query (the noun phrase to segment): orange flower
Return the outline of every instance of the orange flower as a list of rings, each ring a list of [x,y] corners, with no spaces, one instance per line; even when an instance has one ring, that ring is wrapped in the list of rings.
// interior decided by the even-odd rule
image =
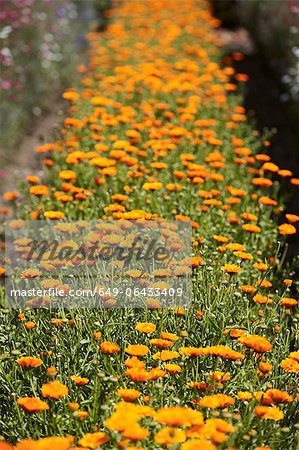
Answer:
[[[33,321],[29,321],[24,323],[24,327],[28,330],[33,329],[37,326],[36,325]]]
[[[98,332],[94,332],[93,334],[93,338],[97,341],[101,339],[102,338],[102,334],[99,330]]]
[[[293,225],[285,223],[278,227],[280,234],[285,235],[291,235],[296,233],[296,229]]]
[[[265,362],[260,362],[259,365],[259,370],[264,373],[268,373],[269,372],[273,369],[273,365],[271,363]]]
[[[199,402],[199,406],[201,407],[205,407],[213,409],[218,408],[225,408],[234,404],[234,399],[231,397],[227,395],[221,394],[215,394],[213,395],[207,395],[202,398]]]
[[[54,220],[63,219],[64,217],[64,213],[60,211],[47,211],[44,213],[44,217],[47,219]]]
[[[116,394],[120,396],[123,400],[130,402],[135,400],[139,398],[141,395],[140,391],[139,391],[135,389],[118,389],[116,392]]]
[[[259,353],[263,353],[268,351],[272,349],[272,344],[265,338],[258,335],[249,335],[238,338],[238,342],[239,342],[247,347],[252,349]]]
[[[180,356],[178,352],[175,351],[163,350],[160,352],[158,352],[152,356],[154,360],[159,360],[166,361],[174,359],[179,357]]]
[[[261,204],[267,206],[275,206],[277,205],[277,201],[274,200],[268,197],[262,196],[264,197],[260,197],[259,202]]]
[[[131,367],[125,371],[125,373],[132,381],[139,382],[144,382],[149,380],[150,379],[149,372],[148,373],[145,369],[138,367]]]
[[[120,347],[116,344],[109,341],[105,341],[100,344],[100,348],[102,352],[102,353],[111,355],[112,354],[118,353],[120,351]]]
[[[7,201],[11,201],[15,200],[19,197],[19,193],[15,191],[16,192],[5,192],[3,195],[3,199]]]
[[[255,415],[263,419],[268,419],[276,421],[283,419],[284,415],[282,411],[277,407],[259,406],[255,406],[254,411]]]
[[[253,297],[253,301],[256,303],[262,304],[266,304],[266,303],[268,304],[274,302],[266,296],[260,295],[261,294],[257,294]]]
[[[292,298],[284,297],[285,298],[281,298],[280,305],[282,306],[293,307],[297,306],[298,302],[298,301]]]
[[[160,182],[146,182],[148,183],[144,183],[142,187],[144,190],[148,190],[152,191],[159,190],[163,187],[163,184]]]
[[[243,230],[253,233],[259,233],[261,232],[261,228],[256,225],[252,224],[245,224],[243,225],[242,226]]]
[[[49,409],[49,405],[47,403],[36,397],[24,397],[17,400],[17,404],[25,411],[29,413],[33,413],[45,411]]]
[[[47,186],[43,185],[35,185],[31,187],[30,188],[29,190],[30,194],[37,196],[45,196],[49,195],[49,191]]]
[[[287,220],[291,223],[295,223],[299,221],[299,216],[294,214],[286,214],[285,216]]]
[[[88,448],[95,449],[106,443],[109,439],[108,435],[106,433],[102,432],[96,432],[94,433],[87,433],[77,442],[80,446]]]
[[[8,443],[4,441],[0,441],[0,450],[13,450],[13,446]]]
[[[268,389],[263,397],[263,404],[268,405],[276,404],[281,403],[290,403],[293,401],[293,397],[291,396],[286,392],[282,391],[278,389]]]
[[[255,263],[254,262],[253,267],[262,272],[264,272],[268,270],[268,268],[267,264],[263,263]]]
[[[241,290],[244,292],[248,294],[252,294],[252,293],[256,292],[256,288],[254,286],[248,285],[243,285],[242,287],[241,285]]]
[[[166,364],[165,366],[165,370],[170,373],[173,374],[180,373],[182,372],[182,368],[177,364],[173,364],[169,363],[171,364]]]
[[[89,383],[89,379],[87,378],[85,378],[79,377],[75,375],[71,375],[70,378],[75,382],[76,386],[80,386],[85,385]]]
[[[273,182],[269,179],[265,178],[253,178],[252,180],[252,184],[263,187],[268,187],[272,186]]]
[[[43,397],[48,398],[58,399],[63,397],[67,395],[69,391],[67,386],[64,385],[58,381],[53,381],[48,383],[47,383],[42,386],[41,391]]]
[[[42,360],[39,358],[27,356],[28,357],[22,357],[17,359],[16,361],[21,367],[32,368],[38,367],[43,364]]]
[[[148,353],[148,349],[149,350],[147,346],[139,344],[140,345],[129,345],[125,350],[126,353],[132,356],[144,356]]]
[[[224,271],[229,274],[237,274],[241,272],[243,270],[240,267],[234,264],[226,264],[220,268]]]
[[[294,373],[299,374],[299,351],[295,352],[291,352],[289,356],[281,361],[280,365],[284,370],[286,372],[290,373]]]
[[[163,349],[168,348],[172,346],[173,346],[173,342],[168,340],[162,339],[151,339],[149,343],[159,348]]]
[[[181,450],[216,450],[216,446],[212,443],[206,440],[202,439],[190,439],[181,445]]]
[[[172,445],[184,442],[186,439],[186,435],[184,431],[176,428],[166,427],[162,428],[159,432],[155,434],[154,439],[157,444],[165,446],[172,446]]]
[[[59,177],[60,179],[68,181],[77,179],[76,178],[76,173],[74,171],[70,170],[63,170],[59,172]]]
[[[68,405],[68,409],[73,412],[78,410],[79,408],[79,404],[75,402],[69,402]]]
[[[184,426],[189,427],[193,425],[203,425],[203,416],[201,412],[193,410],[193,409],[185,407],[165,407],[158,410],[154,416],[155,421],[161,424],[171,426],[178,427],[182,427]]]
[[[149,334],[155,331],[156,329],[156,325],[152,323],[148,322],[137,322],[136,327],[135,325],[135,330],[148,334]]]

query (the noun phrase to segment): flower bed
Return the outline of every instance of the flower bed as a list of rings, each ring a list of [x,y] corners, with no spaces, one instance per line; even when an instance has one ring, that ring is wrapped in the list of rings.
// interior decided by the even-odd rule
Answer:
[[[283,209],[277,197],[278,180],[282,179],[290,189],[295,189],[299,182],[287,168],[278,168],[266,154],[270,143],[257,135],[247,123],[241,97],[236,90],[236,84],[245,82],[246,77],[227,66],[222,67],[220,45],[212,31],[219,23],[212,18],[205,3],[191,0],[176,2],[153,0],[149,2],[123,2],[114,10],[114,21],[103,35],[89,33],[89,66],[80,65],[81,84],[62,95],[71,104],[58,140],[37,148],[45,168],[45,180],[32,175],[23,191],[5,193],[4,200],[15,205],[16,220],[31,219],[164,219],[191,222],[193,231],[193,303],[191,308],[161,309],[152,304],[146,309],[59,310],[54,311],[26,309],[17,312],[5,311],[1,313],[1,385],[0,402],[2,410],[1,434],[18,449],[120,448],[147,449],[167,448],[187,450],[244,449],[270,449],[295,448],[295,427],[298,402],[297,379],[299,370],[297,301],[293,297],[291,273],[283,273],[278,244],[296,232],[297,215],[289,213],[278,227],[277,218]],[[11,449],[9,444],[0,442],[0,449]],[[8,215],[8,207],[1,210]]]

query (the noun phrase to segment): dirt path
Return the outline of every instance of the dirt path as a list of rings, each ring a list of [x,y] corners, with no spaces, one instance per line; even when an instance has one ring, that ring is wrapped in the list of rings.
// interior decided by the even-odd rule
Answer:
[[[51,106],[49,113],[38,119],[31,130],[30,134],[26,135],[20,143],[15,151],[9,152],[5,148],[0,148],[0,159],[1,163],[0,176],[0,194],[2,195],[4,191],[16,190],[18,183],[24,180],[27,175],[35,175],[42,176],[43,174],[37,156],[34,151],[35,147],[51,139],[51,136],[53,132],[59,125],[62,119],[63,109],[62,103],[56,103]]]

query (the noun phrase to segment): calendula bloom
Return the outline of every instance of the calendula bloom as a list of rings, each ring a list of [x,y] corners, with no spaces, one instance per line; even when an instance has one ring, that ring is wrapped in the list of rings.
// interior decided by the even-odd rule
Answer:
[[[291,235],[296,233],[296,227],[290,224],[284,223],[278,227],[279,231],[280,234],[285,235]]]
[[[37,196],[45,196],[49,195],[49,191],[47,186],[43,185],[35,185],[31,187],[30,188],[29,190],[30,194]]]
[[[247,231],[251,233],[259,233],[261,232],[261,228],[259,226],[252,224],[246,224],[242,225],[243,230]]]
[[[116,344],[109,341],[105,341],[100,344],[100,349],[102,353],[111,355],[112,354],[118,353],[120,351],[120,347]]]
[[[273,185],[273,183],[270,179],[261,177],[262,178],[253,178],[252,180],[252,184],[256,186],[265,187],[269,187]]]
[[[159,409],[154,416],[155,421],[161,424],[171,426],[178,427],[182,427],[184,426],[189,427],[193,425],[199,425],[203,424],[203,416],[201,412],[193,410],[193,409],[185,407],[167,407]]]
[[[150,434],[148,430],[142,427],[137,423],[132,423],[132,425],[124,430],[122,433],[123,438],[128,439],[132,441],[136,441],[141,440],[147,438]]]
[[[237,274],[241,272],[243,270],[240,267],[234,264],[224,264],[226,265],[222,266],[222,270],[229,274]]]
[[[148,182],[143,184],[142,188],[147,191],[147,190],[151,191],[160,190],[163,186],[164,185],[160,182]]]
[[[255,303],[264,304],[268,303],[268,304],[273,302],[272,299],[271,299],[266,296],[264,296],[260,294],[256,294],[253,298],[253,300]]]
[[[272,283],[269,281],[265,279],[263,280],[258,280],[258,286],[260,286],[264,288],[268,288],[272,287]]]
[[[66,181],[75,180],[77,176],[75,172],[71,170],[63,170],[59,172],[59,178]]]
[[[144,368],[140,367],[131,367],[126,370],[125,373],[132,381],[139,382],[144,382],[149,380],[150,378],[149,372],[147,372]]]
[[[16,361],[19,366],[26,368],[33,368],[41,366],[43,363],[41,359],[39,358],[27,356],[28,357],[22,357],[17,359]]]
[[[291,396],[286,392],[282,391],[278,389],[268,389],[265,393],[262,400],[264,405],[270,405],[282,403],[290,403],[293,401],[293,397]]]
[[[280,364],[281,368],[282,367],[285,372],[294,373],[299,373],[299,351],[295,352],[291,352],[288,357],[282,360]]]
[[[151,339],[150,342],[150,344],[155,346],[156,347],[163,349],[171,347],[174,345],[174,342],[169,340],[161,339]]]
[[[243,244],[235,243],[228,243],[230,244],[226,244],[225,248],[232,251],[243,251],[245,250],[245,246]]]
[[[284,415],[284,413],[277,407],[259,406],[255,406],[254,411],[255,415],[263,419],[267,419],[277,421],[283,419]]]
[[[42,273],[40,270],[32,268],[33,269],[28,269],[21,272],[20,277],[23,278],[34,278],[39,277],[43,274]]]
[[[139,344],[135,344],[137,345],[129,345],[125,350],[126,353],[132,356],[140,357],[141,356],[145,356],[148,352],[149,350],[147,346]]]
[[[98,332],[94,332],[93,335],[94,340],[98,341],[102,338],[102,334],[99,330]]]
[[[44,213],[44,217],[47,219],[54,220],[63,219],[64,217],[64,213],[61,211],[47,211]]]
[[[63,397],[67,395],[69,391],[67,386],[64,385],[58,381],[53,381],[48,383],[47,383],[42,386],[41,391],[43,397],[48,398],[58,399]]]
[[[253,258],[253,256],[249,253],[244,252],[240,251],[235,251],[237,252],[233,252],[234,255],[239,258],[243,260],[252,260]]]
[[[181,355],[177,352],[175,351],[165,350],[160,351],[162,352],[158,352],[152,356],[154,360],[159,360],[166,361],[174,359],[179,357]]]
[[[267,271],[268,267],[268,265],[264,263],[255,263],[254,262],[253,267],[262,272],[263,272]]]
[[[138,368],[143,368],[145,367],[145,363],[137,358],[138,357],[134,356],[127,360],[126,360],[124,364],[128,367],[131,368],[133,367]]]
[[[234,404],[234,399],[231,397],[227,395],[221,394],[216,394],[214,395],[207,395],[202,398],[199,402],[199,406],[202,407],[213,408],[211,409],[220,408],[225,408]]]
[[[211,372],[209,375],[209,377],[217,383],[221,383],[229,381],[231,378],[230,374],[228,373],[223,372],[219,371],[214,371],[216,372]]]
[[[182,444],[180,449],[183,450],[216,450],[216,446],[212,443],[206,440],[202,439],[190,439]]]
[[[90,380],[88,378],[84,378],[74,375],[72,375],[70,376],[71,380],[75,382],[76,386],[82,386],[88,384]]]
[[[248,336],[243,336],[238,339],[238,343],[239,342],[247,347],[252,349],[259,353],[263,353],[268,351],[272,349],[272,344],[265,338],[258,335],[246,335]]]
[[[49,409],[49,405],[44,401],[36,397],[24,397],[17,400],[17,404],[25,411],[29,413],[35,413],[45,411]]]
[[[285,216],[287,220],[291,223],[295,223],[299,221],[299,216],[295,214],[286,214]]]
[[[261,362],[260,361],[259,366],[258,365],[260,371],[266,373],[270,372],[273,368],[273,365],[271,363],[265,362]]]
[[[275,206],[277,205],[277,201],[274,200],[268,197],[264,196],[261,196],[259,200],[259,204],[261,204],[267,206]]]
[[[24,323],[24,327],[28,330],[30,330],[36,328],[36,323],[32,321],[28,321]]]
[[[116,394],[122,398],[124,400],[128,402],[133,401],[139,398],[141,395],[140,391],[139,391],[135,389],[118,389],[116,392]]]
[[[137,322],[136,327],[135,325],[135,330],[148,334],[149,334],[155,331],[156,329],[156,325],[152,323],[148,322]]]
[[[96,449],[107,442],[109,440],[109,436],[106,433],[102,432],[97,432],[93,433],[86,433],[78,442],[78,444],[82,447],[87,448]]]
[[[80,410],[79,409],[79,404],[75,402],[69,402],[68,405],[68,409],[73,412],[76,411]]]
[[[281,297],[280,305],[282,306],[293,307],[297,306],[298,302],[298,301],[292,298],[284,297],[282,299]]]
[[[245,336],[246,334],[245,330],[241,329],[234,328],[232,329],[228,329],[224,331],[224,335],[230,334],[229,335],[232,339],[236,339],[242,336]]]
[[[245,293],[251,294],[255,292],[256,292],[257,289],[253,286],[249,285],[243,285],[242,287],[241,285],[241,290]]]
[[[184,431],[176,428],[168,427],[164,427],[166,428],[162,428],[159,432],[155,434],[154,439],[157,444],[165,446],[171,446],[174,444],[183,443],[186,439],[186,435]]]
[[[158,368],[152,368],[148,373],[149,380],[156,380],[160,378],[163,378],[166,374],[167,373],[163,370],[157,367]]]
[[[170,364],[165,364],[164,368],[165,368],[166,371],[172,374],[180,373],[182,372],[182,368],[177,364],[168,363]]]
[[[74,437],[70,436],[64,437],[60,437],[52,436],[54,437],[49,437],[36,440],[26,439],[21,441],[16,445],[15,450],[46,450],[50,449],[53,450],[68,450],[71,448],[74,441]]]

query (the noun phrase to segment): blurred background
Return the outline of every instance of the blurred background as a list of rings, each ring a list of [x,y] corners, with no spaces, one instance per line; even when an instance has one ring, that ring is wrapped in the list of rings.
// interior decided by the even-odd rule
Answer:
[[[1,74],[1,147],[7,149],[14,148],[31,125],[34,118],[50,111],[60,97],[63,89],[74,81],[74,69],[78,63],[84,61],[85,51],[85,44],[84,35],[88,31],[91,21],[99,30],[105,25],[105,11],[111,2],[103,0],[0,0],[0,15],[1,27],[0,36],[1,48],[0,52]]]

